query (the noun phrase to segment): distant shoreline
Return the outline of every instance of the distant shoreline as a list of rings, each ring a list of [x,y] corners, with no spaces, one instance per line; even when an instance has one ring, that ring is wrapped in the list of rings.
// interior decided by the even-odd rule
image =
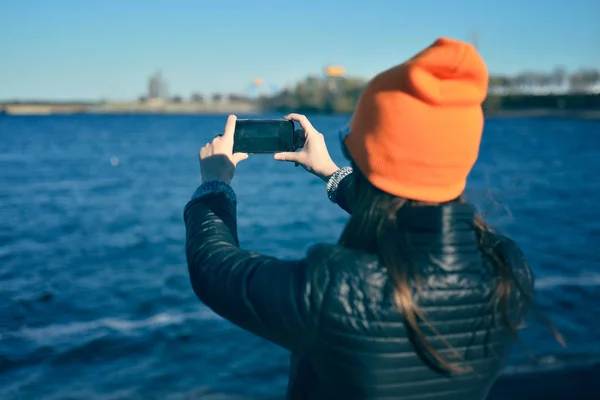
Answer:
[[[258,104],[245,102],[195,103],[191,102],[175,103],[158,102],[154,103],[52,103],[32,103],[10,103],[0,104],[0,115],[19,116],[74,115],[193,115],[236,114],[257,115],[265,113],[282,112],[296,112],[308,114],[343,115],[348,115],[348,113],[336,112],[327,112],[317,109],[305,109],[301,107],[295,110],[271,109],[262,107]],[[596,120],[600,119],[600,109],[577,110],[573,109],[547,108],[524,108],[520,109],[489,110],[485,112],[486,118],[564,118]]]
[[[0,104],[0,114],[20,116],[65,115],[88,114],[118,115],[143,114],[216,114],[225,113],[256,114],[261,112],[260,108],[255,104],[248,102],[209,102],[205,103],[195,102],[184,102],[178,103],[159,101],[149,102],[118,102],[96,103],[50,103],[35,102],[25,103],[10,103]]]
[[[600,109],[592,110],[572,110],[550,109],[524,109],[522,110],[503,110],[485,113],[486,118],[562,118],[595,120],[600,119]]]

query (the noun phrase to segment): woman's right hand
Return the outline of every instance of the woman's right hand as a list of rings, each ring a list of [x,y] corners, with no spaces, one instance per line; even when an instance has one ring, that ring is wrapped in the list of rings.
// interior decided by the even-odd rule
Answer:
[[[290,114],[283,118],[290,120],[297,121],[305,132],[306,141],[303,149],[297,152],[289,152],[277,153],[273,156],[275,160],[294,162],[302,166],[311,173],[326,181],[339,169],[330,156],[323,135],[315,129],[306,117],[306,116],[298,114]]]

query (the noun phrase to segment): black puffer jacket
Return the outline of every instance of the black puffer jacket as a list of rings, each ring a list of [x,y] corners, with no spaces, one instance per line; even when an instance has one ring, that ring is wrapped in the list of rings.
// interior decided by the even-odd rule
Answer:
[[[444,338],[438,337],[423,327],[431,344],[444,355],[449,354],[443,338],[462,354],[475,370],[471,375],[451,377],[429,366],[409,341],[402,316],[393,300],[394,286],[376,255],[363,253],[337,245],[315,245],[301,261],[286,261],[240,249],[238,245],[235,198],[226,191],[215,191],[187,203],[184,214],[187,231],[187,257],[192,286],[199,299],[218,314],[239,326],[291,351],[292,355],[287,399],[429,399],[485,399],[507,357],[513,342],[511,334],[499,323],[501,319],[490,301],[495,279],[492,267],[478,250],[476,235],[470,226],[474,215],[473,207],[463,204],[417,208],[405,222],[416,242],[428,248],[416,247],[411,257],[420,265],[424,288],[417,301],[428,320]],[[517,280],[530,293],[533,289],[531,273],[516,245],[498,234],[495,247],[498,255],[510,265]],[[350,196],[353,176],[349,175],[340,182],[336,197],[337,203],[350,213],[352,201]],[[523,296],[515,295],[511,315],[519,319],[525,314],[527,306]]]

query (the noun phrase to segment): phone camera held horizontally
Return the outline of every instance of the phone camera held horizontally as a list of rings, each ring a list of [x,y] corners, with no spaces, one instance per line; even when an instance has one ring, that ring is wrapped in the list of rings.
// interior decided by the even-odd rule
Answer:
[[[234,134],[234,143],[233,152],[239,152],[259,154],[264,154],[284,152],[293,152],[304,147],[305,141],[305,135],[304,131],[300,129],[296,129],[293,121],[282,119],[237,119]]]

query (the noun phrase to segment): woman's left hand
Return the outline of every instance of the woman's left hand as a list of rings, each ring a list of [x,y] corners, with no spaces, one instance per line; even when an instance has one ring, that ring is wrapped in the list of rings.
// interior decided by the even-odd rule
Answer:
[[[212,142],[208,143],[201,149],[199,153],[202,181],[217,180],[230,184],[234,174],[236,165],[240,162],[248,158],[248,154],[244,153],[237,153],[233,154],[234,132],[237,117],[234,115],[230,115],[227,120],[223,134],[214,138]]]

